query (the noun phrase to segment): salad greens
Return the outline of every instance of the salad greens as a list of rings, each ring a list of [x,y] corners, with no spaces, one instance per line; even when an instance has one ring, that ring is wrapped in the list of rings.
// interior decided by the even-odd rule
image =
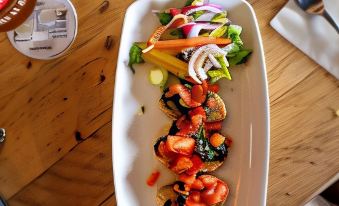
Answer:
[[[227,12],[226,11],[219,13],[215,14],[215,15],[211,20],[212,23],[219,23],[226,24],[228,21],[227,17],[226,19],[227,15]]]
[[[144,61],[141,55],[142,53],[142,49],[139,47],[134,43],[130,49],[129,56],[129,62],[128,64],[131,69],[133,73],[135,73],[135,69],[133,68],[133,64],[145,63],[144,62]]]
[[[229,58],[229,62],[230,66],[238,65],[246,62],[247,60],[247,59],[252,52],[252,50],[246,49],[242,49],[237,52],[236,52],[234,56]]]
[[[208,140],[205,136],[205,132],[202,126],[200,128],[197,134],[193,136],[196,140],[195,152],[199,154],[203,161],[213,161],[215,155],[211,145],[210,144]]]
[[[183,39],[184,37],[184,35],[182,29],[174,29],[174,30],[170,32],[170,36],[171,35],[180,39]]]
[[[240,37],[240,35],[242,31],[242,27],[237,25],[230,25],[228,28],[227,37],[231,39],[232,41],[232,43],[236,44],[240,49],[243,45],[243,42]]]
[[[163,25],[167,25],[173,18],[173,17],[170,13],[162,12],[163,13],[158,13],[157,15],[161,24]]]
[[[187,0],[186,4],[184,5],[187,6],[191,6],[192,4],[195,0]]]
[[[203,11],[197,11],[192,14],[192,15],[194,19],[197,19],[206,12]]]
[[[214,83],[223,78],[232,79],[231,75],[229,71],[229,67],[245,63],[251,54],[252,50],[244,48],[244,43],[241,38],[242,26],[231,24],[227,17],[227,12],[216,8],[204,10],[194,10],[200,6],[204,6],[208,7],[210,5],[204,0],[187,0],[186,7],[179,9],[173,8],[157,13],[160,23],[169,27],[163,31],[156,30],[153,34],[151,39],[141,47],[139,43],[132,46],[130,50],[130,56],[129,65],[134,73],[133,65],[147,61],[151,63],[155,63],[158,67],[163,67],[181,78],[186,77],[188,72],[193,79],[199,83],[198,79],[194,79],[194,75],[188,71],[199,71],[200,68],[187,68],[187,65],[196,65],[190,59],[198,47],[191,44],[186,44],[186,39],[194,42],[203,38],[214,37],[216,41],[213,43],[203,40],[200,45],[204,45],[213,44],[223,50],[222,56],[215,56],[211,53],[219,63],[219,67],[216,63],[207,69],[204,75],[207,76],[210,82]],[[148,48],[155,47],[159,40],[164,50],[160,50],[150,54],[149,50],[142,52]],[[181,15],[178,19],[180,19],[187,23],[175,22],[174,26],[168,25],[174,17]],[[211,13],[214,15],[207,15],[200,19],[204,22],[199,22],[197,19],[206,13]],[[178,60],[177,56],[188,56],[184,60],[185,62]],[[220,40],[231,40],[231,43],[222,44]],[[181,11],[192,11],[188,16],[184,15]],[[203,27],[206,26],[200,32],[196,32],[197,28]],[[188,51],[192,48],[192,52]],[[228,45],[223,47],[221,45]],[[204,65],[208,62],[206,61]]]
[[[209,34],[210,37],[214,37],[217,38],[222,37],[226,34],[228,27],[225,25],[223,25],[219,27],[213,31]]]

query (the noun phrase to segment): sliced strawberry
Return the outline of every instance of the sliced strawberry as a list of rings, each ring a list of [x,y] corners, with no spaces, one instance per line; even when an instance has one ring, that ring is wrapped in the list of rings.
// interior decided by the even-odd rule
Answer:
[[[193,155],[191,159],[191,160],[193,164],[193,165],[190,169],[185,172],[190,175],[194,175],[196,174],[203,168],[204,164],[200,157],[197,155]]]
[[[179,130],[180,131],[175,134],[178,136],[180,136],[189,137],[197,131],[202,123],[202,117],[198,115],[197,115],[192,119],[190,119],[185,116],[182,117],[177,121],[176,126],[177,126]]]
[[[184,138],[178,141],[174,144],[174,148],[177,152],[177,153],[185,155],[191,156],[194,150],[195,146],[195,140],[193,138],[187,137],[182,137]]]
[[[228,195],[229,191],[229,189],[226,184],[219,180],[216,186],[205,190],[202,192],[201,193],[201,198],[203,201],[204,202],[209,205],[212,205],[225,201]]]
[[[165,142],[161,142],[158,147],[158,152],[160,156],[169,160],[171,160],[176,158],[177,154],[169,150],[166,143]]]
[[[179,156],[171,165],[170,169],[174,172],[178,174],[180,174],[184,172],[193,166],[193,164],[191,160],[190,159],[190,158],[182,156]]]
[[[206,122],[205,125],[205,130],[208,131],[220,131],[222,128],[222,121],[219,121],[215,122]]]
[[[232,147],[231,146],[233,142],[231,138],[229,137],[227,137],[225,141],[225,143],[228,147]]]
[[[195,130],[196,130],[200,127],[203,122],[203,117],[199,115],[194,115],[196,116],[192,116],[191,119],[192,125]]]
[[[189,128],[191,123],[189,119],[188,120],[186,115],[183,115],[183,116],[179,118],[176,122],[176,125],[179,130],[181,129],[188,128]]]
[[[191,186],[191,189],[199,190],[199,191],[205,188],[204,187],[204,186],[202,181],[198,179],[196,179]]]
[[[193,100],[192,99],[191,91],[185,86],[181,84],[176,84],[169,87],[169,90],[165,95],[166,98],[169,98],[175,95],[175,94],[179,94],[180,96],[183,100],[185,104],[192,108],[197,107],[201,105],[202,104]]]
[[[195,141],[194,139],[189,137],[173,136],[168,136],[167,138],[166,145],[167,147],[170,151],[184,155],[190,156],[193,152],[195,145]]]
[[[207,188],[214,188],[217,184],[218,180],[219,179],[215,177],[210,175],[201,175],[203,176],[199,176],[198,179],[202,181],[204,186]]]
[[[219,85],[215,84],[211,84],[213,85],[208,85],[208,91],[215,92],[213,93],[218,93],[220,89]]]
[[[188,185],[192,185],[195,181],[196,180],[196,176],[194,175],[180,174],[178,178],[178,179]]]
[[[205,80],[203,81],[202,82],[203,94],[206,95],[207,95],[208,91],[208,86],[209,86],[206,80]]]
[[[189,199],[195,202],[200,202],[201,201],[200,192],[196,191],[192,191],[189,196]]]
[[[192,117],[198,115],[202,116],[202,119],[205,123],[206,119],[206,113],[204,109],[202,108],[204,107],[197,107],[195,108],[190,111],[189,112],[189,116]]]
[[[196,191],[192,191],[194,192],[191,192],[185,203],[186,206],[206,206],[206,204],[202,202],[201,201],[201,196],[200,192]]]
[[[196,101],[194,102],[203,103],[206,99],[206,94],[204,94],[204,91],[202,86],[200,85],[194,85],[192,88],[192,100]]]
[[[156,183],[160,176],[160,172],[158,171],[154,171],[149,177],[147,180],[147,185],[152,186],[154,186],[155,182]]]
[[[185,80],[193,84],[199,84],[192,78],[193,77],[187,76],[186,75]]]

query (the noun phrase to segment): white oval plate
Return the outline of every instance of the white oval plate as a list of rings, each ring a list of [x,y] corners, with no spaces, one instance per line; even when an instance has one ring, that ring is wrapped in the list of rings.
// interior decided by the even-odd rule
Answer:
[[[147,64],[135,66],[137,74],[133,75],[127,64],[129,57],[129,49],[134,41],[146,41],[154,30],[159,25],[158,20],[151,12],[152,9],[163,9],[173,7],[183,7],[184,0],[160,0],[156,1],[144,0],[138,0],[129,7],[126,13],[121,41],[118,63],[116,73],[113,118],[113,163],[116,195],[119,206],[134,206],[138,205],[147,206],[155,205],[156,189],[171,182],[176,178],[154,158],[153,145],[156,138],[165,134],[163,128],[170,125],[171,121],[158,109],[158,101],[161,96],[160,89],[151,85],[148,81],[148,73],[152,65]],[[247,48],[253,49],[253,53],[249,60],[246,64],[230,69],[233,76],[233,81],[220,80],[221,89],[220,93],[227,106],[228,116],[224,124],[223,132],[232,136],[234,143],[225,164],[214,173],[229,184],[230,192],[226,205],[253,206],[261,206],[266,204],[266,198],[269,152],[269,105],[266,72],[263,49],[258,24],[253,9],[246,1],[238,0],[211,0],[211,3],[221,4],[228,12],[230,20],[243,27],[242,37]],[[161,176],[156,186],[151,188],[146,185],[146,180],[154,169],[160,169]],[[145,114],[140,116],[137,114],[141,106],[145,106]]]

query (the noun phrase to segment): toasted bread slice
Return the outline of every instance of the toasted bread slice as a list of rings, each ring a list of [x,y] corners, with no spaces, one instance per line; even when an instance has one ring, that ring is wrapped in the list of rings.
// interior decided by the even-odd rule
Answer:
[[[177,194],[173,189],[173,185],[167,185],[162,187],[157,191],[157,195],[156,200],[157,206],[164,206],[167,201],[171,200],[171,202],[175,202],[177,198],[178,195]]]
[[[167,185],[162,187],[157,191],[157,195],[156,200],[157,206],[164,206],[166,202],[170,200],[171,202],[175,202],[177,198],[178,195],[173,189],[174,184],[170,185]],[[213,206],[220,206],[224,205],[224,204],[226,200],[225,201],[212,205]]]
[[[225,106],[224,102],[219,95],[213,92],[209,92],[207,96],[207,99],[204,105],[204,107],[206,114],[206,118],[207,116],[206,122],[212,122],[221,121],[225,119],[227,114],[226,106]]]
[[[168,108],[170,107],[167,107],[165,102],[162,98],[161,100],[160,98],[159,103],[160,110],[164,112],[164,114],[165,114],[170,118],[174,120],[176,120],[182,116],[182,114],[179,110]]]
[[[206,101],[203,105],[204,109],[206,112],[207,122],[214,122],[223,120],[226,118],[227,112],[224,102],[218,94],[212,92],[208,92],[207,98]],[[176,108],[173,104],[172,108],[167,105],[166,104],[163,98],[162,97],[159,101],[159,105],[160,109],[161,110],[170,118],[174,120],[175,120],[179,119],[182,115],[187,113],[187,111],[181,111],[177,106]]]

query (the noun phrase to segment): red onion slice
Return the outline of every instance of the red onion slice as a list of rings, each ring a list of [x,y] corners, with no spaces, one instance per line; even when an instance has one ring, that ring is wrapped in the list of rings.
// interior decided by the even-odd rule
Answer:
[[[185,15],[189,15],[195,12],[200,11],[207,11],[215,13],[220,13],[223,11],[220,9],[215,7],[215,5],[209,4],[201,6],[191,6],[185,7],[182,9],[182,13]]]
[[[187,38],[198,37],[200,32],[202,29],[207,30],[214,30],[220,26],[220,24],[216,24],[202,23],[189,23],[184,25],[183,25],[179,28],[182,28],[183,32]]]

